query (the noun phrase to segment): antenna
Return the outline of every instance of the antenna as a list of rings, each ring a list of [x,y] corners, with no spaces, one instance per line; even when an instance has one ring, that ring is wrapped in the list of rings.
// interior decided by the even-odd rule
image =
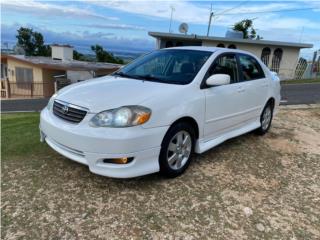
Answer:
[[[174,6],[170,5],[171,11],[170,22],[169,29],[169,33],[171,33],[171,28],[173,15],[173,11],[175,11],[175,10]]]
[[[187,34],[188,30],[188,28],[189,28],[187,23],[181,23],[179,27],[179,32],[182,33]]]
[[[214,14],[212,10],[213,6],[211,2],[211,7],[210,11],[209,20],[207,32],[207,36],[209,36],[210,29],[211,25],[212,18]]]

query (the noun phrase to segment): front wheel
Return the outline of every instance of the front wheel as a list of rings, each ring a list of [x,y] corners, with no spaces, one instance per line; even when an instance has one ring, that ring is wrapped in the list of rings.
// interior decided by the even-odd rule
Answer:
[[[273,116],[273,108],[271,104],[269,103],[268,103],[263,110],[261,116],[260,115],[260,120],[261,126],[257,129],[257,133],[260,135],[264,135],[269,129],[270,128]]]
[[[159,158],[160,172],[165,175],[169,177],[174,177],[178,176],[184,172],[190,164],[191,158],[192,153],[194,149],[194,144],[195,134],[193,128],[189,124],[185,123],[178,123],[170,128],[164,138],[162,144]]]

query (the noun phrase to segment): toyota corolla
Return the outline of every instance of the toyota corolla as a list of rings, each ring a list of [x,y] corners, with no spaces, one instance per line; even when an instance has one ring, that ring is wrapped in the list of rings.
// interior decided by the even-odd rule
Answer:
[[[91,172],[109,177],[124,178],[135,177],[160,171],[164,175],[174,177],[183,173],[190,163],[193,153],[202,153],[226,140],[254,130],[262,135],[267,132],[280,101],[280,85],[278,77],[274,74],[256,57],[250,53],[238,50],[206,47],[180,47],[154,51],[132,62],[111,75],[71,85],[62,89],[56,94],[52,96],[47,106],[41,113],[40,126],[41,140],[46,142],[53,149],[68,158],[88,166]]]

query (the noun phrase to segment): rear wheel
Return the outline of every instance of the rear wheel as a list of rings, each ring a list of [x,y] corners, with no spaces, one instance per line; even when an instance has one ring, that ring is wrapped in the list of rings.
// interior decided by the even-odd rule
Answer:
[[[181,122],[175,125],[170,128],[164,138],[162,144],[159,158],[160,170],[161,173],[169,177],[174,177],[178,176],[184,172],[190,164],[192,152],[193,152],[195,135],[193,128],[189,124]]]
[[[269,129],[270,128],[273,116],[273,108],[272,104],[268,103],[263,110],[262,113],[260,117],[260,121],[261,125],[260,128],[257,129],[257,133],[260,135],[264,135]]]

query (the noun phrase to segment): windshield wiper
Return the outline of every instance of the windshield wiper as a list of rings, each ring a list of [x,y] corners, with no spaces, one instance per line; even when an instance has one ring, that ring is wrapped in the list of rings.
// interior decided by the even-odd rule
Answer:
[[[122,72],[116,72],[112,74],[112,75],[128,78],[134,79],[137,77],[133,75],[129,75]]]
[[[177,84],[181,85],[182,83],[179,81],[171,81],[173,80],[168,81],[160,78],[155,77],[149,74],[147,75],[129,75],[122,72],[117,72],[112,75],[114,75],[119,76],[132,79],[136,79],[146,81],[150,81],[162,83],[171,84]]]
[[[149,80],[154,81],[165,82],[167,82],[163,80],[153,76],[149,74],[147,75],[135,75],[135,77],[136,77],[143,80]]]

